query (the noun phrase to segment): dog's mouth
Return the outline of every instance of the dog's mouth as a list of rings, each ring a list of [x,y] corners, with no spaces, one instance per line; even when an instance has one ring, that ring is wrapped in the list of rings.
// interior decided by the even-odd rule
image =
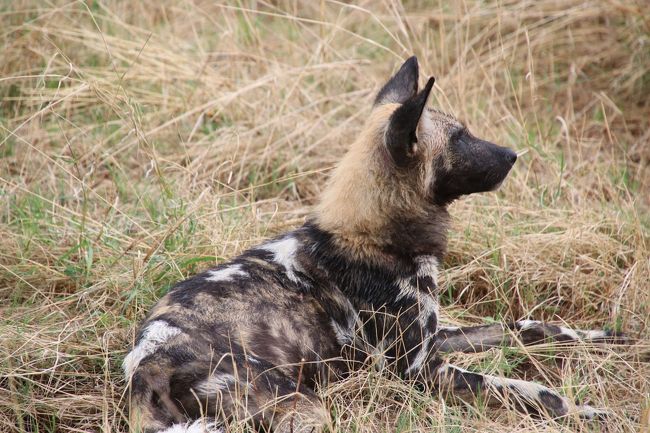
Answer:
[[[510,149],[477,139],[478,145],[469,147],[464,153],[456,153],[458,165],[443,170],[440,176],[437,176],[432,189],[436,203],[445,205],[462,196],[477,193],[495,191],[502,185],[518,158],[519,154]],[[468,144],[462,140],[461,143]]]
[[[505,176],[503,179],[494,185],[490,191],[495,191],[497,190],[501,187],[505,180]]]
[[[508,176],[509,173],[511,169],[511,167],[510,167],[505,170],[505,172],[500,174],[500,176],[498,176],[497,181],[493,183],[491,187],[486,190],[488,191],[495,191],[499,189],[503,184]]]

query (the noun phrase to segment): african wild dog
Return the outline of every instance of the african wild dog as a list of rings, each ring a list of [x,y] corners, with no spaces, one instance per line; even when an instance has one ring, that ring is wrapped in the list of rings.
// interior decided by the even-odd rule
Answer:
[[[573,411],[588,419],[597,413],[588,406],[575,406],[557,392],[535,383],[478,374],[444,363],[439,355],[451,351],[481,351],[498,345],[586,339],[600,340],[610,336],[606,331],[577,331],[529,320],[509,324],[447,329],[438,325],[438,289],[435,275],[445,253],[448,222],[447,206],[462,195],[493,190],[501,184],[518,157],[513,151],[476,138],[454,118],[425,106],[434,82],[432,77],[418,93],[418,62],[412,56],[378,93],[365,127],[338,166],[312,215],[302,227],[248,250],[234,260],[179,283],[157,303],[142,325],[133,348],[123,362],[130,388],[131,429],[166,432],[217,430],[217,423],[233,416],[282,432],[307,432],[328,425],[328,415],[313,389],[316,383],[324,384],[378,358],[408,380],[427,384],[462,398],[484,392],[499,401],[508,401],[522,411],[559,417]],[[214,420],[205,425],[200,417]]]

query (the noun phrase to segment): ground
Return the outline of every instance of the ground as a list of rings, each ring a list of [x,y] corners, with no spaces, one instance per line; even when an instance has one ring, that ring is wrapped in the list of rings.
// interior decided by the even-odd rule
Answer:
[[[0,346],[0,430],[10,432],[127,431],[121,362],[147,309],[176,281],[226,259],[274,234],[302,224],[333,166],[362,127],[378,87],[408,55],[417,54],[423,74],[436,76],[431,105],[459,116],[477,136],[517,149],[521,157],[500,191],[464,199],[452,205],[453,226],[441,280],[448,323],[479,324],[496,320],[541,319],[583,327],[623,330],[637,341],[629,346],[494,349],[484,354],[451,357],[463,367],[549,384],[572,398],[612,411],[608,422],[543,421],[483,405],[453,405],[387,375],[368,370],[321,392],[339,432],[538,432],[591,431],[630,432],[650,429],[650,127],[650,4],[643,1],[559,0],[363,1],[350,5],[335,1],[144,1],[92,0],[72,2],[19,0],[0,4]],[[233,422],[234,432],[247,428]]]

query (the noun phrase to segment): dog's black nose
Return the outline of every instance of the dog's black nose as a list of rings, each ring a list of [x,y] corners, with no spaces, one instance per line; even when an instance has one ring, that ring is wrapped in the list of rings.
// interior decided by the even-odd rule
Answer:
[[[506,149],[505,156],[506,160],[512,165],[516,162],[517,158],[517,153],[509,149]]]

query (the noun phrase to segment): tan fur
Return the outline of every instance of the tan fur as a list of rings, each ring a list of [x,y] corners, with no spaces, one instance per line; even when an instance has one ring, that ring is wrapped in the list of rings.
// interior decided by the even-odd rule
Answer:
[[[384,258],[381,252],[387,241],[386,231],[391,222],[403,215],[429,217],[427,209],[429,188],[436,177],[431,162],[439,155],[445,153],[450,133],[463,126],[452,117],[434,110],[425,110],[420,120],[417,133],[418,139],[415,155],[418,160],[418,168],[404,172],[396,169],[384,143],[384,136],[391,115],[400,105],[395,103],[376,106],[371,113],[362,132],[334,171],[315,211],[315,219],[321,227],[336,235],[337,241],[360,259],[382,262]]]
[[[139,432],[144,430],[144,426],[150,429],[161,429],[165,428],[165,424],[159,421],[152,412],[150,406],[146,404],[130,404],[129,417],[129,427],[131,432]]]
[[[168,305],[168,299],[164,298],[162,302],[155,306],[150,315],[148,320],[152,321],[159,317],[163,315],[172,314],[179,314],[183,312],[183,309],[178,305]]]
[[[330,416],[327,410],[318,402],[312,401],[297,393],[279,404],[275,401],[273,405],[274,431],[277,433],[314,433],[323,431],[325,427],[330,424]]]

